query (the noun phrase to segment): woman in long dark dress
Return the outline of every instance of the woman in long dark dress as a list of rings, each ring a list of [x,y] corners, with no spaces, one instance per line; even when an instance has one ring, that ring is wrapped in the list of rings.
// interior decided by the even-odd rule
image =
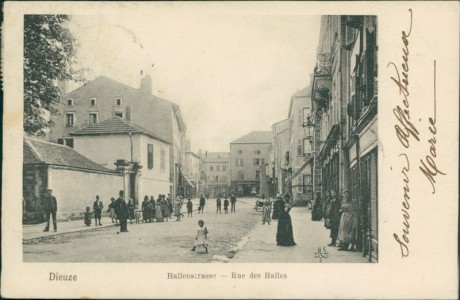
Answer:
[[[278,222],[277,233],[276,237],[277,245],[280,246],[295,246],[296,244],[294,241],[292,225],[291,217],[290,217],[289,213],[292,207],[292,205],[288,203],[286,203],[280,214],[280,216]]]
[[[321,199],[321,193],[318,192],[316,195],[316,199],[313,207],[312,214],[312,220],[315,221],[321,221],[322,219]]]

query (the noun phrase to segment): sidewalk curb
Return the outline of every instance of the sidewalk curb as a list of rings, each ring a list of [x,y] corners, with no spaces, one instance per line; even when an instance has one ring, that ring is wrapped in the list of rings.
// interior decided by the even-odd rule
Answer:
[[[27,241],[31,241],[35,240],[44,239],[50,238],[62,235],[75,233],[82,232],[88,232],[97,231],[106,228],[107,228],[119,225],[117,224],[108,224],[110,225],[106,225],[99,227],[83,228],[75,230],[76,231],[58,232],[56,233],[52,232],[52,234],[44,235],[36,237],[28,238],[22,238],[23,242]]]

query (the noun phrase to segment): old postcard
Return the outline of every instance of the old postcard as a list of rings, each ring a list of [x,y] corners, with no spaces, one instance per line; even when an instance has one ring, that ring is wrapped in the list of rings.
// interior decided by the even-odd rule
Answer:
[[[5,2],[2,32],[2,74],[4,79],[1,296],[15,298],[135,298],[158,299],[180,298],[311,299],[371,298],[452,299],[458,297],[458,251],[459,2],[449,2],[135,2]]]

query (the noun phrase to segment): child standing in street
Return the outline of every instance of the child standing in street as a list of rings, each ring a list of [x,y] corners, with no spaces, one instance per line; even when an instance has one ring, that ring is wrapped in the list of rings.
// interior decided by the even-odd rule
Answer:
[[[227,197],[225,197],[224,204],[224,211],[226,215],[228,213],[229,199],[228,201]]]
[[[92,214],[90,211],[90,207],[86,207],[86,212],[84,214],[84,222],[86,226],[91,226]]]
[[[191,250],[191,251],[195,251],[196,249],[196,247],[203,246],[205,249],[207,254],[208,252],[207,237],[208,231],[206,227],[204,227],[204,222],[203,220],[199,220],[198,222],[199,228],[198,228],[194,246]]]
[[[193,203],[191,202],[191,198],[189,198],[187,203],[187,207],[188,217],[193,217],[192,214],[193,207]]]

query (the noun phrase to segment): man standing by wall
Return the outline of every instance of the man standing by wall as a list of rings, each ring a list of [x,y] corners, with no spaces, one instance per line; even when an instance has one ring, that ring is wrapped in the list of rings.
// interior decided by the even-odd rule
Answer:
[[[120,222],[120,232],[128,232],[127,227],[127,221],[129,213],[128,210],[127,204],[124,198],[124,191],[120,189],[119,194],[119,198],[116,200],[115,209],[116,214]]]
[[[96,200],[93,204],[93,209],[95,217],[95,225],[97,226],[99,220],[99,224],[101,227],[101,216],[103,208],[104,207],[102,201],[100,201],[99,196],[100,195],[96,195]]]
[[[327,246],[336,246],[336,242],[338,234],[340,224],[341,214],[341,205],[340,201],[337,196],[335,190],[331,190],[331,199],[329,216],[330,222],[330,226],[331,232],[330,236],[332,240],[331,239],[331,243]]]
[[[233,192],[230,199],[231,205],[231,212],[235,212],[235,205],[237,200],[234,193]]]
[[[204,213],[204,209],[206,201],[205,197],[202,195],[201,195],[199,203],[200,204],[199,207],[199,213]]]
[[[53,222],[54,232],[57,232],[56,211],[57,213],[57,202],[56,198],[52,195],[52,190],[48,188],[45,196],[44,199],[43,207],[46,214],[46,223],[47,221],[46,227],[43,232],[47,232],[49,231],[50,223],[50,215],[51,215]]]

